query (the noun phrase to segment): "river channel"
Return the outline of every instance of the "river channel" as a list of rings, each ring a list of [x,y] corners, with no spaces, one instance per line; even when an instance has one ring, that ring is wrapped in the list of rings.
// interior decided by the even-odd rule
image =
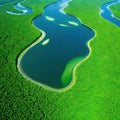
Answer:
[[[68,6],[68,3],[72,0],[61,0],[57,2],[52,4],[51,4],[44,8],[42,15],[37,16],[34,20],[33,18],[32,24],[38,29],[44,31],[42,36],[44,36],[36,45],[35,43],[25,50],[23,55],[20,56],[19,63],[19,69],[22,74],[29,79],[41,84],[41,85],[49,87],[58,89],[66,87],[73,81],[73,71],[76,65],[82,60],[89,54],[89,49],[87,45],[87,43],[90,39],[94,37],[95,33],[94,31],[81,23],[79,19],[75,17],[65,13],[64,9]]]

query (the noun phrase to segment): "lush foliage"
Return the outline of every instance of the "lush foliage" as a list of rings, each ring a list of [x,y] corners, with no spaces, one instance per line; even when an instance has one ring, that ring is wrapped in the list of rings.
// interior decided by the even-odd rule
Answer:
[[[24,49],[37,39],[40,35],[40,32],[31,25],[31,22],[33,18],[41,13],[43,9],[43,7],[56,0],[27,0],[24,4],[31,8],[33,8],[35,12],[33,14],[24,16],[13,16],[6,13],[5,14],[5,10],[12,9],[9,5],[5,5],[0,8],[0,119],[3,120],[9,119],[11,120],[18,119],[22,120],[26,119],[33,120],[49,120],[47,119],[54,120],[120,120],[120,65],[119,67],[120,59],[120,51],[119,47],[120,43],[120,29],[110,22],[106,20],[99,15],[99,8],[102,4],[109,0],[99,0],[101,1],[93,0],[74,0],[70,4],[66,11],[67,13],[71,14],[80,18],[83,23],[90,27],[94,28],[97,34],[96,38],[90,44],[92,51],[90,58],[85,62],[78,66],[75,73],[76,81],[72,88],[65,92],[58,93],[60,92],[49,91],[23,78],[19,73],[16,67],[17,58],[20,53]]]

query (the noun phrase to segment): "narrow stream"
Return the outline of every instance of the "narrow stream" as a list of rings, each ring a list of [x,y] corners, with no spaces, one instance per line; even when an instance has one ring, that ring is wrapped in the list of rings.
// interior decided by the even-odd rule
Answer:
[[[3,1],[0,2],[0,6],[2,6],[10,3],[16,0],[11,0],[7,1],[7,2],[3,0]]]
[[[33,13],[33,10],[30,8],[22,6],[21,4],[27,0],[23,0],[25,1],[18,2],[18,3],[14,5],[14,8],[20,12],[5,11],[9,14],[18,15],[25,15]]]

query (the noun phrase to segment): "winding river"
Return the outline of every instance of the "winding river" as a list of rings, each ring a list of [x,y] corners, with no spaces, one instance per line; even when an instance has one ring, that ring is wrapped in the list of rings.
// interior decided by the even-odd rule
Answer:
[[[44,11],[42,15],[36,17],[32,22],[35,27],[42,31],[42,38],[41,38],[30,46],[31,47],[27,48],[19,58],[18,64],[19,66],[19,70],[27,79],[31,79],[31,80],[41,84],[42,85],[46,87],[58,89],[64,88],[70,85],[72,81],[74,67],[89,54],[89,49],[87,45],[87,43],[90,39],[94,37],[95,34],[93,30],[87,27],[81,23],[79,19],[73,16],[69,15],[64,12],[64,8],[66,8],[71,0],[61,0],[61,1],[51,4],[45,8],[44,7]]]
[[[108,2],[104,4],[100,7],[100,15],[104,18],[108,20],[117,26],[120,27],[120,18],[115,17],[113,13],[112,12],[109,7],[116,4],[120,2],[120,0],[115,0],[111,2]]]
[[[21,5],[24,1],[25,2],[25,0],[20,2],[18,2],[18,3],[14,5],[14,8],[19,11],[20,11],[22,12],[18,12],[6,11],[7,13],[15,15],[22,15],[31,14],[33,11],[31,8],[25,7]]]
[[[21,54],[18,59],[18,69],[21,74],[26,78],[34,82],[39,84],[44,87],[55,89],[63,89],[69,86],[74,82],[73,77],[74,70],[76,65],[85,59],[88,55],[90,51],[88,45],[89,40],[90,40],[95,36],[95,32],[90,28],[89,28],[81,23],[81,21],[77,18],[68,14],[66,14],[64,10],[68,5],[71,0],[61,0],[57,2],[52,4],[51,4],[44,8],[44,12],[40,15],[33,19],[32,23],[35,27],[41,31],[42,31],[42,36],[34,43],[24,50]],[[115,4],[119,2],[119,0],[111,2],[105,4],[101,6],[101,10],[100,15],[112,22],[118,26],[119,26],[119,19],[115,18],[109,8],[109,6]],[[16,13],[9,11],[7,11],[7,13],[15,15],[22,15],[29,14],[33,12],[33,10],[29,8],[23,7],[20,2],[15,5],[14,8],[21,11],[20,13]]]

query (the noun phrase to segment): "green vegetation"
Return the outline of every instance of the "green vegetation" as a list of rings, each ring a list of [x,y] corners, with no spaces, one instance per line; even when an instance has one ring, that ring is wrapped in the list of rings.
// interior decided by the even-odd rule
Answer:
[[[4,12],[3,11],[5,12],[6,10],[16,12],[22,12],[15,9],[14,8],[13,6],[22,0],[15,0],[11,2],[8,1],[11,1],[9,0],[5,0],[6,3],[8,2],[10,2],[8,4],[3,4],[5,5],[0,8],[0,12]],[[9,7],[8,8],[8,6],[9,6]]]
[[[24,16],[13,16],[4,12],[11,6],[7,5],[0,7],[0,119],[5,120],[7,119],[12,120],[16,119],[17,120],[55,120],[119,120],[120,118],[120,65],[119,67],[120,59],[120,51],[119,47],[120,43],[120,29],[110,22],[99,16],[99,7],[109,0],[99,0],[101,1],[93,0],[73,0],[70,4],[70,6],[66,9],[67,13],[71,14],[80,18],[82,22],[88,26],[93,28],[96,30],[97,34],[96,38],[92,41],[90,45],[92,50],[92,53],[89,59],[77,67],[75,74],[76,82],[71,89],[67,90],[69,91],[58,93],[60,92],[49,91],[23,78],[19,73],[16,66],[17,58],[20,53],[40,36],[40,32],[31,25],[31,20],[42,12],[44,6],[45,6],[57,0],[27,0],[24,4],[34,9],[35,12],[33,14]]]
[[[110,7],[110,8],[115,16],[119,18],[120,18],[120,3],[117,4],[113,5]]]
[[[40,32],[31,25],[31,22],[33,18],[41,13],[43,9],[43,7],[49,4],[54,1],[48,0],[41,0],[43,1],[36,0],[32,3],[31,4],[31,0],[25,3],[36,11],[33,14],[24,16],[16,16],[7,14],[5,11],[9,9],[10,7],[9,5],[5,5],[2,7],[0,7],[0,119],[4,120],[9,119],[20,119],[22,120],[27,119],[31,120],[36,119],[47,119],[47,113],[42,108],[47,109],[47,105],[46,107],[48,101],[47,97],[49,96],[49,92],[48,95],[45,95],[46,90],[45,90],[34,84],[24,79],[20,74],[17,69],[16,65],[17,59],[20,53],[40,36]]]

